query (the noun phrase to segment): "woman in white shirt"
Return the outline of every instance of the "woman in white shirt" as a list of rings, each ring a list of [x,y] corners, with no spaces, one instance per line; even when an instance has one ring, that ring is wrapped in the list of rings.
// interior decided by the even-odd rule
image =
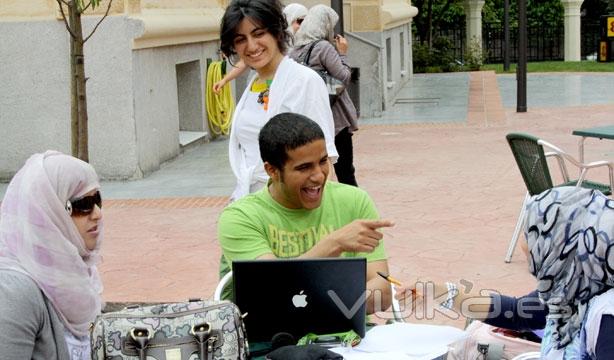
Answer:
[[[238,183],[231,197],[235,200],[264,187],[268,179],[263,167],[258,144],[258,134],[263,125],[274,115],[284,112],[298,113],[308,117],[320,125],[325,135],[328,154],[334,164],[338,155],[334,145],[334,125],[326,87],[320,76],[314,71],[297,63],[285,55],[290,42],[290,35],[286,30],[288,25],[282,11],[281,3],[277,0],[233,0],[226,9],[221,25],[221,51],[234,63],[240,59],[256,73],[252,78],[237,105],[233,119],[229,144],[229,161]]]

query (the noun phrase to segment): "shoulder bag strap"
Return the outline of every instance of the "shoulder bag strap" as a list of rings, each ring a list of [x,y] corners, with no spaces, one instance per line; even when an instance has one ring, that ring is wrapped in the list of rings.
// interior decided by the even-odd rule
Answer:
[[[311,53],[316,44],[322,40],[320,39],[318,40],[316,40],[311,43],[308,49],[304,59],[304,62],[306,66],[309,66],[309,61]]]

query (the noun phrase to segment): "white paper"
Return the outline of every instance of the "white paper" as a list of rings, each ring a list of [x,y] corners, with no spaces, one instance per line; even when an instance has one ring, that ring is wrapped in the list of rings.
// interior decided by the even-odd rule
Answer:
[[[415,358],[405,354],[401,353],[387,352],[383,353],[368,353],[359,351],[349,348],[337,347],[339,348],[328,349],[332,351],[342,355],[344,358],[344,360],[371,360],[375,359],[382,360],[416,360]]]
[[[366,333],[365,338],[355,348],[335,348],[331,350],[343,355],[348,360],[378,359],[385,360],[403,360],[407,359],[414,360],[426,360],[436,358],[447,353],[449,345],[464,337],[466,332],[453,327],[444,326],[403,323],[396,323],[387,325],[376,326]]]

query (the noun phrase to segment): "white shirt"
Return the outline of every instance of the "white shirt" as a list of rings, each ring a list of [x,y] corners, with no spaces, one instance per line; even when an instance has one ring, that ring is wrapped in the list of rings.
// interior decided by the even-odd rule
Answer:
[[[292,112],[304,115],[316,122],[322,129],[325,137],[327,152],[334,164],[338,156],[334,143],[334,124],[326,87],[321,77],[314,71],[285,56],[278,66],[269,90],[269,102],[264,121],[258,130],[272,117],[282,112]],[[253,184],[265,183],[268,179],[261,160],[258,144],[258,138],[252,128],[248,129],[251,133],[242,133],[240,126],[245,123],[245,118],[250,119],[256,115],[247,111],[247,106],[252,106],[252,100],[251,87],[257,75],[251,79],[238,104],[233,118],[229,142],[229,162],[237,180],[237,184],[231,198],[236,200],[250,193]],[[243,147],[249,150],[249,157],[242,151]],[[250,149],[254,149],[254,157],[251,153]],[[254,120],[253,126],[259,126]]]
[[[74,335],[69,331],[65,329],[64,335],[69,352],[70,356],[70,360],[87,360],[91,359],[90,340],[88,336],[78,337]]]
[[[246,91],[244,95],[246,99],[241,108],[236,110],[240,113],[236,118],[236,124],[234,124],[233,129],[237,134],[238,139],[241,149],[241,153],[243,157],[243,161],[247,164],[256,164],[260,162],[260,158],[258,136],[261,128],[265,125],[268,120],[263,104],[258,103],[259,92]]]

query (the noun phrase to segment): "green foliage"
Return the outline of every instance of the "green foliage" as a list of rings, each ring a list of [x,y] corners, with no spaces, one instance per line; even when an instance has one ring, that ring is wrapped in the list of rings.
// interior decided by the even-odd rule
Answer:
[[[586,21],[595,22],[599,21],[601,15],[614,14],[614,0],[584,0],[581,7],[581,10],[583,14],[582,21]]]
[[[452,44],[447,38],[440,37],[434,40],[432,48],[430,50],[426,44],[415,43],[413,47],[413,65],[415,73],[429,73],[444,72],[467,71],[477,71],[481,69],[487,57],[487,53],[481,48],[479,40],[474,37],[467,49],[465,56],[464,63],[461,63],[454,59]]]
[[[456,71],[457,67],[455,63],[454,54],[451,41],[446,38],[441,37],[434,40],[431,49],[425,44],[414,43],[412,55],[414,70],[417,73],[425,72],[429,73],[436,72],[447,72]]]
[[[440,29],[456,28],[465,24],[464,0],[415,0],[411,3],[419,9],[418,15],[413,19],[412,24],[415,28],[414,33],[418,41],[423,44],[428,42],[429,32],[435,39]],[[531,27],[563,28],[564,11],[561,0],[527,0],[527,24]],[[483,23],[504,23],[504,0],[485,0],[482,15]],[[608,11],[608,6],[614,11],[614,0],[584,0],[583,9],[587,8],[587,16],[596,12],[602,14]],[[509,0],[510,28],[517,29],[517,0]],[[429,29],[429,14],[432,21],[432,29]]]
[[[444,10],[443,6],[446,4],[438,4],[437,6],[433,5],[436,10],[437,8],[436,13],[441,11],[441,15],[439,17],[441,24],[453,24],[464,23],[465,19],[465,13],[463,4],[465,0],[452,0],[449,5],[446,11],[442,12]],[[440,3],[444,3],[444,1],[437,1]]]
[[[90,6],[93,9],[100,5],[100,0],[90,0],[86,2],[83,1],[85,0],[74,0],[77,6],[78,11],[81,13]]]
[[[485,61],[487,58],[487,53],[482,48],[480,40],[474,36],[470,42],[467,48],[464,61],[464,65],[468,70],[473,71],[478,71],[483,66]]]
[[[412,57],[414,72],[425,72],[425,69],[430,66],[431,60],[431,54],[428,45],[418,43],[414,43],[412,50]]]
[[[439,73],[443,72],[441,68],[442,67],[436,66],[428,66],[424,69],[423,73]]]
[[[482,21],[486,23],[503,23],[504,15],[504,0],[486,0],[484,6],[482,10]],[[511,10],[510,13],[510,21],[512,17]]]
[[[527,72],[614,72],[614,62],[606,63],[602,63],[594,61],[565,62],[563,61],[551,61],[549,62],[531,62],[527,64]],[[482,66],[482,70],[493,70],[497,73],[505,73],[503,70],[503,64],[486,64]],[[516,73],[516,64],[511,64],[510,71],[506,73]]]
[[[560,26],[562,29],[564,10],[561,0],[527,0],[527,20],[528,26],[550,26],[555,27]]]
[[[455,24],[464,24],[465,18],[463,4],[463,0],[413,0],[411,4],[419,9],[418,15],[412,19],[412,24],[415,28],[414,33],[420,43],[428,42],[428,35],[431,29],[429,29],[429,15],[430,15],[433,29],[433,38],[437,37],[436,30],[442,27],[448,27]]]

